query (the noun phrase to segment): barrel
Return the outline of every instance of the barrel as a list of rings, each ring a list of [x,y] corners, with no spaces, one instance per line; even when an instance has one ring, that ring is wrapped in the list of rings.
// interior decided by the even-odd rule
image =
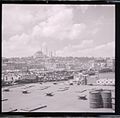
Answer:
[[[111,95],[111,91],[109,90],[104,90],[106,91],[102,91],[101,94],[103,103],[103,107],[106,108],[112,108],[112,102]]]
[[[112,98],[112,109],[115,110],[115,98]]]
[[[90,107],[91,108],[102,108],[103,104],[102,106],[102,99],[100,91],[90,91],[89,93]]]

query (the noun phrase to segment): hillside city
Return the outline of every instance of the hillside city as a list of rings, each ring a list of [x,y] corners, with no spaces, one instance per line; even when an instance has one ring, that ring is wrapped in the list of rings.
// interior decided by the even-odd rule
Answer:
[[[49,56],[45,54],[41,51],[37,51],[33,56],[29,57],[24,57],[20,58],[16,57],[12,58],[7,58],[3,57],[2,60],[2,86],[5,86],[23,83],[39,82],[56,81],[66,80],[73,79],[76,74],[81,73],[85,75],[94,75],[99,73],[114,72],[115,70],[115,58],[111,58],[107,57],[105,58],[99,57],[101,58],[89,57],[60,57],[50,54]]]

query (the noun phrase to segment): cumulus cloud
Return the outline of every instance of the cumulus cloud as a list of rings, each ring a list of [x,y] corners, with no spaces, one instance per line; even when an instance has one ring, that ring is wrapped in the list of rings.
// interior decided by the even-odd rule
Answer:
[[[32,19],[34,19],[33,15],[26,11],[22,11],[22,10],[18,8],[20,7],[15,7],[15,9],[12,5],[11,8],[9,5],[6,9],[6,5],[4,6],[3,7],[3,18],[2,16],[3,20],[2,18],[3,24],[2,22],[3,26],[2,24],[3,30],[3,32],[6,32],[7,30],[7,35],[12,36],[17,34],[20,33],[24,32],[24,28],[28,26],[28,28],[30,24],[35,20]]]
[[[110,40],[101,32],[105,29],[103,28],[109,26],[110,31],[105,30],[106,35],[107,33],[111,32],[112,27],[114,23],[109,19],[104,18],[106,17],[100,16],[96,19],[95,15],[92,15],[93,16],[92,20],[86,20],[85,14],[88,13],[90,7],[91,10],[89,14],[90,15],[94,13],[95,14],[97,13],[88,5],[75,6],[69,5],[24,5],[26,6],[20,5],[3,5],[2,30],[2,52],[3,56],[9,56],[7,57],[16,56],[30,56],[34,53],[42,48],[48,48],[51,50],[56,50],[57,54],[62,56],[64,55],[68,56],[73,55],[71,56],[99,55],[97,56],[104,55],[112,55],[112,50],[114,51],[114,47],[110,44],[109,44],[113,39]],[[79,12],[82,14],[84,14],[84,18],[83,18],[78,21],[75,20],[78,19],[74,16]],[[104,54],[100,51],[101,49],[107,52],[104,53]],[[111,37],[113,37],[114,33],[113,31],[112,33],[110,33]],[[112,16],[112,15],[111,11],[108,15],[108,16]],[[77,10],[77,8],[81,8],[81,11]],[[102,6],[102,7],[107,9],[106,6]],[[111,53],[107,53],[110,49]],[[106,42],[104,42],[105,37],[106,38]],[[100,38],[97,38],[99,34]],[[99,10],[101,8],[99,7],[98,7]],[[76,12],[73,10],[76,9]],[[97,6],[95,6],[96,8],[97,9]],[[97,40],[100,39],[101,37],[101,40]]]
[[[82,34],[85,30],[86,29],[86,25],[83,23],[79,24],[74,24],[71,29],[69,36],[69,39],[73,40],[79,37],[81,37],[81,39],[83,35]]]
[[[82,44],[76,45],[69,45],[64,48],[64,49],[57,51],[57,54],[60,56],[64,55],[65,56],[70,56],[68,55],[74,56],[74,53],[79,52],[80,50],[84,50],[92,47],[94,44],[93,40],[84,40],[80,43]],[[77,54],[78,54],[79,53],[77,53]]]
[[[27,44],[29,44],[30,37],[29,36],[25,34],[20,34],[22,35],[17,35],[10,38],[8,41],[4,40],[3,39],[2,45],[3,49],[2,47],[2,54],[5,55],[9,56],[10,57],[15,57],[15,56],[19,57],[20,56],[21,58],[21,55],[26,56],[30,56],[35,52],[33,51],[37,51],[36,47],[33,47]]]

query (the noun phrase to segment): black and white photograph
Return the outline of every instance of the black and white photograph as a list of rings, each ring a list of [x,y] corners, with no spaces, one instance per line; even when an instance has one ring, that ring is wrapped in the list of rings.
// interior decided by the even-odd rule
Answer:
[[[52,2],[64,2],[68,1],[73,2],[79,1],[80,2],[100,2],[113,3],[120,3],[120,0],[1,0],[4,2],[29,2],[27,3],[35,1],[33,2],[47,2],[45,3]]]
[[[104,5],[102,4],[98,4],[94,5],[90,4],[51,4],[2,4],[2,79],[1,100],[2,108],[2,112],[67,112],[90,113],[115,113],[115,5],[111,4]]]
[[[60,116],[54,117],[49,117],[51,116],[47,117],[49,116],[45,117],[40,117],[43,118],[120,118],[120,115],[101,115],[95,116],[91,116],[87,115],[89,116],[78,116],[80,117],[76,116],[78,117],[69,116],[59,117]],[[0,117],[3,118],[24,118],[26,116],[18,115],[20,116],[13,115],[15,116],[9,115],[8,116]],[[37,118],[35,117],[28,117],[31,118]]]

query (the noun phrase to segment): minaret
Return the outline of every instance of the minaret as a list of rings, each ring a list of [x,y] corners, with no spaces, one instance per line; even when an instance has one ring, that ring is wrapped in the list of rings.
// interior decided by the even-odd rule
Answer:
[[[49,51],[49,57],[52,57],[52,51]]]
[[[56,51],[54,51],[54,55],[56,58]]]
[[[41,53],[42,51],[42,46],[41,48]]]
[[[52,54],[52,50],[51,53],[51,58],[53,55]]]
[[[46,56],[48,56],[48,51],[46,47]]]

